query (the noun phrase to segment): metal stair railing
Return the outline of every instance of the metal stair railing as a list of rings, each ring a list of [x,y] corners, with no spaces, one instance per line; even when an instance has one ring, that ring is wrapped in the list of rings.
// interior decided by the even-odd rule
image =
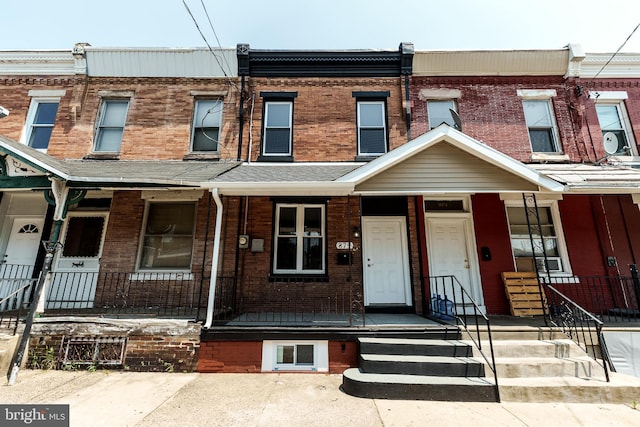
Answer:
[[[429,276],[430,289],[433,295],[431,302],[430,312],[432,316],[446,323],[455,322],[464,329],[492,372],[494,376],[496,400],[500,402],[498,379],[492,337],[490,321],[487,316],[455,276]],[[489,355],[485,354],[480,327],[482,321],[486,327],[487,337],[484,344],[485,351],[488,343]],[[475,327],[475,335],[469,327],[471,321]]]
[[[548,291],[547,295],[549,308],[548,313],[549,321],[558,327],[562,328],[563,333],[572,340],[601,366],[604,370],[606,381],[610,382],[609,372],[607,366],[609,361],[607,352],[602,337],[602,330],[603,322],[587,311],[561,292],[556,289],[550,284],[543,284]],[[600,349],[602,360],[601,364],[595,352],[596,347]]]
[[[26,300],[30,293],[30,289],[38,279],[27,278],[11,278],[9,279],[0,279],[1,286],[4,287],[9,283],[9,293],[0,300],[0,325],[13,325],[13,334],[16,334],[19,322]],[[19,283],[25,283],[22,285]]]

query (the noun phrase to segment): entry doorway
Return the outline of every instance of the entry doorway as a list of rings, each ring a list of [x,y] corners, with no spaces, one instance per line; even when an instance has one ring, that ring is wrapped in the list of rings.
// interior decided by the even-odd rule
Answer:
[[[484,311],[484,306],[474,234],[471,219],[471,214],[463,213],[441,213],[437,214],[427,213],[425,215],[429,269],[430,276],[455,276],[465,290]],[[446,295],[450,300],[462,301],[461,290],[451,291],[452,295]]]
[[[376,216],[372,217],[362,217],[362,242],[364,278],[364,293],[365,305],[369,307],[403,307],[412,306],[411,282],[410,277],[406,223],[406,217],[384,216]]]

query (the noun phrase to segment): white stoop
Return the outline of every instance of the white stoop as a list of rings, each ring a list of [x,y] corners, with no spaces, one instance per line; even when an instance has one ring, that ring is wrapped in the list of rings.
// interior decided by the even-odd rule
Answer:
[[[640,378],[610,372],[611,381],[607,383],[603,368],[572,341],[556,333],[537,335],[525,332],[519,336],[525,339],[517,339],[515,330],[503,335],[499,332],[494,334],[493,345],[501,400],[516,402],[563,402],[586,403],[629,403],[640,400]],[[490,358],[489,348],[483,348],[485,355]],[[474,346],[474,357],[482,357]],[[488,367],[485,371],[488,376],[492,374]]]

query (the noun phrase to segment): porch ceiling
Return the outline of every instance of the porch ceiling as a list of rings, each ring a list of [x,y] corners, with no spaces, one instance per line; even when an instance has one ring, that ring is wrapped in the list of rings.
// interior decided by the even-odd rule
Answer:
[[[446,125],[442,125],[339,179],[339,181],[354,182],[356,193],[365,194],[385,193],[390,194],[508,192],[553,191],[564,191],[563,185],[520,162]]]

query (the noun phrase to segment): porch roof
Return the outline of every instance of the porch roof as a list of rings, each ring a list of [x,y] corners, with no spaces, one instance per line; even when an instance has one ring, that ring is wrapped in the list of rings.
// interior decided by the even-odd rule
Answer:
[[[211,180],[223,173],[237,166],[240,162],[211,162],[189,161],[145,160],[61,160],[13,140],[0,135],[0,151],[33,169],[28,175],[52,176],[63,181],[67,181],[68,185],[76,188],[93,187],[113,188],[124,187],[153,187],[160,186],[183,187],[199,187],[202,182]]]
[[[354,183],[355,194],[417,194],[487,192],[517,192],[541,191],[564,192],[564,185],[546,176],[542,173],[479,141],[443,123],[436,128],[418,137],[338,179],[338,181]]]
[[[603,193],[616,194],[623,193],[627,194],[632,193],[640,193],[640,169],[627,165],[606,163],[601,165],[589,164],[539,164],[531,165],[532,168],[564,184],[570,193]]]
[[[353,184],[346,182],[339,182],[339,178],[363,165],[364,163],[347,162],[343,163],[245,163],[238,167],[233,169],[206,183],[206,187],[217,187],[222,194],[247,195],[299,195],[303,194],[324,195],[347,195],[353,191]]]

